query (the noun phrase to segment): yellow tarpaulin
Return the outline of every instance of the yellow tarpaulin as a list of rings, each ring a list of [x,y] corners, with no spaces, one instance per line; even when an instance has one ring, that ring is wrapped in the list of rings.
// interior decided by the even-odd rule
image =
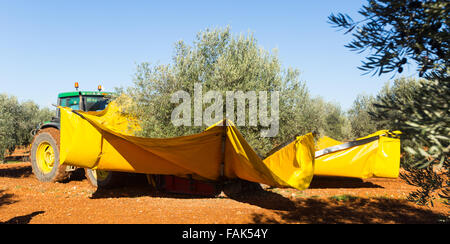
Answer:
[[[400,159],[400,139],[390,136],[393,134],[386,130],[382,130],[367,136],[357,139],[356,141],[379,136],[377,139],[365,144],[352,147],[342,150],[316,157],[314,175],[352,177],[363,179],[373,177],[397,178],[399,173]],[[316,146],[316,150],[320,150],[339,145],[344,143],[327,137],[321,137]]]
[[[163,139],[157,138],[145,138],[133,136],[132,131],[138,129],[137,125],[131,122],[124,116],[120,112],[116,104],[112,103],[105,110],[98,112],[74,112],[70,109],[61,107],[61,118],[60,161],[67,165],[104,170],[152,174],[160,174],[182,176],[192,175],[194,178],[215,181],[224,178],[230,179],[237,178],[278,187],[292,187],[298,189],[304,189],[308,187],[312,179],[314,170],[314,140],[312,134],[297,137],[295,141],[263,160],[256,153],[245,140],[235,126],[229,120],[226,127],[222,126],[223,122],[219,122],[201,133],[187,136]]]

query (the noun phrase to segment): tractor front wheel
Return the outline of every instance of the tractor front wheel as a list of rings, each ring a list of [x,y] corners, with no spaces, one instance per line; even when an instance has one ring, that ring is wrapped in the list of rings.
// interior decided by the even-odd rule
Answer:
[[[40,131],[35,137],[32,143],[30,157],[31,157],[32,169],[34,174],[39,181],[46,182],[59,182],[65,180],[70,176],[70,172],[66,172],[66,166],[60,164],[59,157],[59,138],[60,140],[59,130],[55,128],[47,128]]]
[[[85,173],[86,177],[91,185],[98,188],[113,188],[119,186],[122,182],[123,177],[123,173],[119,172],[108,171],[89,169],[85,169]]]

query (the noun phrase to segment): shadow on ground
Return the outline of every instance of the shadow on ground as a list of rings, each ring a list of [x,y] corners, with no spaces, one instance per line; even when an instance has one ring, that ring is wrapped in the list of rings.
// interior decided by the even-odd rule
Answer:
[[[169,198],[182,199],[202,199],[229,198],[239,202],[241,202],[260,207],[265,209],[286,211],[287,210],[293,210],[296,206],[288,199],[279,194],[263,190],[258,184],[241,181],[236,181],[232,184],[229,184],[224,187],[222,192],[219,192],[215,195],[197,195],[176,193],[157,190],[145,182],[136,181],[125,186],[111,189],[98,189],[92,194],[91,199],[112,198],[132,198],[148,196],[149,197]]]
[[[4,205],[7,205],[12,204],[18,201],[14,200],[13,201],[14,194],[3,193],[5,192],[4,190],[0,190],[0,207]]]
[[[253,223],[285,224],[294,223],[319,224],[421,224],[450,223],[450,219],[442,215],[409,203],[405,200],[380,198],[362,198],[354,197],[343,201],[328,199],[300,199],[287,204],[290,210],[274,212],[274,215],[253,214]]]
[[[294,211],[296,207],[294,202],[287,198],[279,194],[268,191],[261,190],[261,191],[250,192],[234,194],[227,195],[229,198],[239,202],[245,203],[269,210],[284,211]]]
[[[46,213],[43,211],[36,211],[32,213],[27,215],[19,216],[13,218],[5,222],[0,222],[0,224],[28,224],[31,220],[34,217],[40,214]]]
[[[116,198],[129,198],[146,197],[144,196],[153,197],[165,198],[188,199],[195,199],[216,198],[213,196],[200,196],[176,193],[165,192],[156,190],[147,184],[138,185],[126,186],[110,189],[98,189],[92,194],[91,199]]]
[[[259,184],[248,182],[240,181],[235,184],[231,185],[231,187],[224,187],[223,191],[223,195],[227,196],[227,197],[236,201],[246,203],[252,205],[258,206],[258,207],[270,210],[287,211],[291,211],[295,210],[295,204],[290,199],[283,196],[277,193],[269,191],[264,190]]]
[[[17,178],[29,177],[32,173],[32,171],[31,166],[18,166],[16,167],[0,169],[0,177]]]
[[[310,185],[309,188],[313,189],[338,188],[383,188],[382,186],[375,184],[371,182],[366,182],[361,179],[356,178],[338,177],[316,176],[315,175]]]

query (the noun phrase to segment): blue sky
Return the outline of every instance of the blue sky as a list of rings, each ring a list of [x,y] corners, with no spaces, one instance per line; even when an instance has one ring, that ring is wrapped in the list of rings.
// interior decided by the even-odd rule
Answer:
[[[236,34],[252,31],[261,46],[267,50],[278,49],[279,57],[284,67],[298,68],[312,95],[321,97],[341,105],[343,109],[348,109],[358,94],[376,94],[386,82],[392,78],[392,74],[379,76],[363,75],[357,68],[364,56],[350,51],[343,46],[352,38],[333,28],[327,22],[327,17],[332,13],[347,13],[355,19],[359,17],[356,12],[367,2],[362,0],[286,1],[141,1],[136,0],[120,1],[106,1],[94,0],[90,1],[0,0],[0,93],[6,93],[18,97],[21,101],[32,100],[42,106],[50,106],[56,102],[57,93],[65,91],[72,91],[74,82],[78,81],[83,90],[95,90],[100,82],[107,91],[115,88],[131,86],[137,63],[145,62],[168,64],[173,54],[173,46],[176,41],[183,40],[189,43],[195,38],[196,33],[207,28],[222,27],[229,25]],[[414,74],[414,67],[405,68],[404,75]]]

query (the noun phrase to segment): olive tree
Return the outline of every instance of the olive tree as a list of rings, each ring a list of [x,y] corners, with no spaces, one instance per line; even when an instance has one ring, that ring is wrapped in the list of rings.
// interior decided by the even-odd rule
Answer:
[[[449,103],[450,99],[449,64],[449,47],[448,43],[450,39],[448,19],[450,8],[450,2],[434,0],[407,0],[403,1],[387,0],[369,0],[359,12],[361,19],[356,21],[349,16],[341,13],[329,15],[329,22],[335,26],[353,34],[353,39],[346,45],[350,50],[368,54],[359,68],[367,73],[379,74],[388,73],[402,73],[404,66],[409,63],[417,64],[419,77],[423,77],[427,80],[420,81],[416,89],[392,96],[382,96],[375,105],[376,110],[373,114],[375,119],[382,121],[388,121],[392,129],[403,131],[404,138],[411,142],[411,146],[405,148],[414,159],[407,169],[410,169],[410,174],[404,176],[408,183],[421,188],[409,195],[409,199],[420,204],[430,203],[437,194],[448,201],[450,197],[450,173],[449,169],[450,131]]]
[[[0,94],[0,159],[2,161],[6,150],[12,151],[17,146],[27,145],[31,143],[32,137],[31,132],[42,122],[50,120],[53,115],[54,117],[54,112],[47,108],[40,109],[38,105],[31,101],[27,101],[22,103],[19,102],[16,97],[4,94]]]
[[[133,86],[119,89],[119,93],[125,93],[129,99],[126,111],[135,116],[141,121],[142,130],[139,135],[150,137],[172,137],[201,132],[210,124],[198,120],[197,94],[200,89],[205,94],[209,91],[213,91],[222,98],[221,105],[225,108],[217,113],[224,113],[216,118],[227,118],[233,121],[249,143],[260,155],[264,155],[272,148],[293,138],[297,135],[322,129],[325,113],[317,113],[315,104],[308,91],[304,82],[300,80],[300,72],[293,68],[283,68],[276,51],[270,52],[259,46],[257,41],[252,33],[236,35],[231,33],[231,28],[208,29],[199,32],[191,45],[183,41],[179,41],[175,44],[172,62],[168,64],[152,64],[145,62],[138,65]],[[263,137],[260,132],[268,127],[260,120],[261,96],[260,92],[267,92],[267,101],[265,109],[268,116],[277,117],[279,127],[276,134],[270,137]],[[238,108],[236,100],[236,106],[227,107],[229,92],[240,92],[246,95],[257,94],[258,106],[254,106],[251,96],[245,101],[245,107]],[[183,115],[189,118],[178,125],[174,125],[172,118],[174,112],[184,100],[173,96],[177,93],[191,99]],[[205,95],[199,111],[204,111],[217,101],[205,99]],[[245,123],[239,123],[238,115],[233,120],[229,115],[245,114]],[[255,112],[258,119],[257,123],[251,122]],[[273,95],[278,93],[278,97]]]

